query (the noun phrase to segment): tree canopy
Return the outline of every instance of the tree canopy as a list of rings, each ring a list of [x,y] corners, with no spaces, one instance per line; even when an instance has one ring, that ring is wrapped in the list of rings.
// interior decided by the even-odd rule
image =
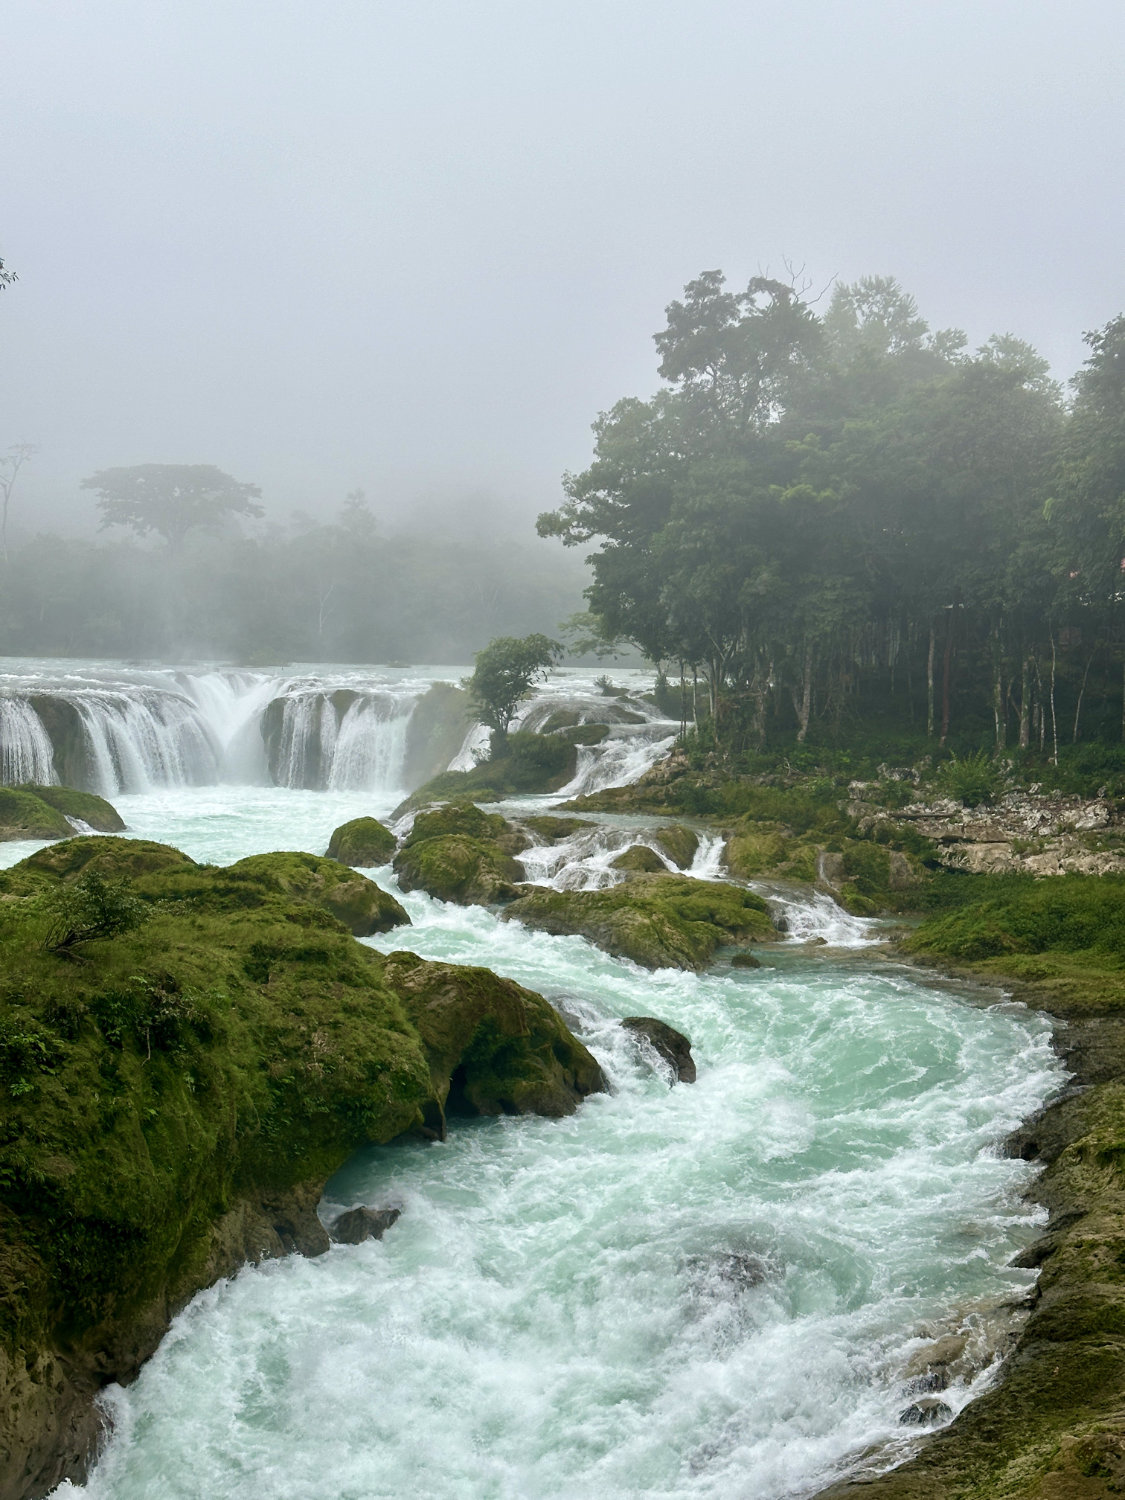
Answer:
[[[154,532],[172,548],[178,548],[190,531],[226,522],[237,516],[257,517],[264,513],[258,502],[261,491],[256,485],[239,482],[212,465],[146,464],[102,470],[82,481],[82,488],[95,490],[102,527],[123,526],[142,536]]]
[[[480,722],[493,731],[495,739],[502,745],[520,703],[530,695],[533,686],[563,654],[562,645],[542,634],[535,633],[522,638],[498,637],[475,656],[475,670],[465,684],[470,695],[470,705]]]
[[[717,270],[691,281],[655,337],[662,388],[649,400],[626,398],[596,420],[591,466],[564,479],[565,502],[539,519],[539,531],[573,545],[594,544],[589,604],[606,634],[632,639],[650,658],[702,679],[709,734],[725,749],[833,733],[875,712],[921,727],[939,743],[962,731],[1003,746],[1053,743],[1086,732],[1122,732],[1125,650],[1125,316],[1086,337],[1091,351],[1069,406],[1036,350],[1010,334],[996,335],[972,353],[959,329],[932,331],[911,296],[890,277],[870,277],[836,288],[822,312],[805,302],[801,289],[758,276],[734,293]]]

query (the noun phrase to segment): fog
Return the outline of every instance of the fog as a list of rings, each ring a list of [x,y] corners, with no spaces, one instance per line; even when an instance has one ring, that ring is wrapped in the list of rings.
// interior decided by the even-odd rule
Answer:
[[[1081,335],[1125,306],[1121,218],[1123,36],[1117,4],[958,0],[910,8],[887,0],[767,5],[746,0],[531,0],[287,3],[283,0],[11,0],[4,10],[4,202],[0,254],[20,280],[0,297],[1,442],[38,445],[13,504],[13,523],[93,526],[93,503],[78,481],[101,467],[149,462],[211,463],[261,488],[269,517],[336,512],[348,490],[363,488],[381,525],[524,523],[559,499],[559,473],[589,461],[589,422],[624,393],[649,393],[657,382],[651,341],[666,303],[701,269],[722,266],[733,281],[794,264],[815,288],[873,272],[896,275],[934,326],[962,325],[973,343],[1007,329],[1036,344],[1065,378],[1082,359]]]

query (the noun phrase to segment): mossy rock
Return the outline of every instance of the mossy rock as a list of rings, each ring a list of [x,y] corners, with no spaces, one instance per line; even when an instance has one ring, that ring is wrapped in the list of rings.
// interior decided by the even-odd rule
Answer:
[[[103,833],[113,833],[125,830],[125,822],[113,806],[105,799],[94,793],[68,787],[25,784],[18,790],[29,792],[68,818],[79,819],[95,831]]]
[[[692,865],[699,848],[699,835],[692,829],[680,824],[670,824],[659,827],[652,836],[656,846],[668,856],[679,869],[686,870]]]
[[[485,969],[423,962],[410,953],[394,953],[386,960],[385,979],[400,998],[427,1051],[435,1089],[446,1114],[538,1114],[557,1117],[572,1113],[584,1096],[605,1089],[600,1066],[542,997]]]
[[[326,1243],[313,1210],[323,1182],[358,1147],[433,1128],[448,1097],[484,1112],[567,1111],[601,1081],[594,1063],[541,998],[484,972],[402,958],[394,965],[358,942],[318,905],[349,885],[371,884],[333,861],[292,854],[256,856],[228,869],[210,869],[165,846],[109,837],[67,840],[17,865],[0,909],[0,1083],[5,1105],[0,1157],[0,1494],[46,1493],[64,1473],[80,1475],[95,1422],[89,1402],[106,1380],[131,1380],[176,1310],[198,1289],[261,1254]],[[143,926],[85,944],[81,963],[44,949],[39,914],[42,893],[99,865],[104,874],[128,878],[153,909]]]
[[[653,849],[643,844],[637,844],[623,851],[611,861],[611,866],[616,869],[632,873],[663,874],[670,873],[665,863]]]
[[[339,921],[356,937],[368,936],[410,923],[410,918],[399,902],[370,879],[329,858],[294,852],[254,855],[226,868],[219,876],[227,884],[247,880],[270,891],[325,910]]]
[[[557,737],[574,746],[593,746],[603,743],[610,733],[610,728],[607,724],[595,723],[587,723],[557,731]]]
[[[596,826],[587,821],[571,817],[564,817],[545,814],[520,817],[519,826],[530,831],[546,842],[555,843],[571,837],[581,829]]]
[[[0,841],[67,838],[75,832],[63,814],[30,790],[0,786]]]
[[[403,785],[411,790],[441,774],[460,750],[471,723],[468,694],[461,688],[447,681],[433,684],[417,702],[407,724]]]
[[[402,890],[422,889],[437,899],[463,904],[493,904],[512,899],[524,872],[513,856],[529,845],[527,835],[498,814],[488,814],[471,804],[449,804],[418,815],[412,829],[394,860],[394,869]]]
[[[752,879],[768,873],[775,873],[786,861],[790,842],[781,831],[758,825],[745,827],[736,832],[728,839],[724,851],[724,861],[731,874],[740,879]]]
[[[639,875],[605,891],[561,891],[524,888],[523,894],[504,911],[505,918],[520,921],[531,928],[555,934],[578,933],[614,956],[626,958],[648,968],[671,967],[697,971],[708,967],[718,949],[727,944],[767,940],[774,932],[765,901],[752,892],[726,883],[700,881],[667,873],[660,875]]]
[[[326,856],[349,866],[367,868],[378,867],[389,863],[395,851],[396,839],[389,829],[372,817],[359,817],[337,827],[331,835]]]
[[[394,817],[439,801],[496,800],[511,796],[548,793],[558,790],[573,778],[577,764],[577,748],[558,735],[518,732],[508,735],[504,754],[477,765],[470,771],[449,771],[436,776],[413,792],[395,811]]]

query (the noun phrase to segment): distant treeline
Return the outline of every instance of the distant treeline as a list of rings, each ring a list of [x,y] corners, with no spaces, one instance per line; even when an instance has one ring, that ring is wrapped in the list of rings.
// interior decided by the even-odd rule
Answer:
[[[43,534],[10,546],[6,565],[0,560],[0,655],[100,656],[170,660],[222,659],[254,664],[302,661],[465,663],[494,636],[556,631],[560,620],[582,607],[581,589],[588,578],[580,563],[533,538],[471,540],[455,534],[381,534],[363,501],[353,497],[336,519],[324,525],[309,521],[248,536],[230,513],[173,537],[152,524],[152,537],[90,541]]]
[[[664,386],[652,400],[625,399],[597,420],[594,463],[567,481],[567,502],[539,520],[540,533],[596,547],[589,600],[607,635],[627,637],[689,681],[710,735],[728,753],[805,740],[852,739],[868,730],[943,744],[1045,753],[1080,738],[1122,738],[1125,719],[1125,316],[1086,336],[1090,357],[1065,394],[1031,346],[1007,334],[970,353],[959,331],[932,332],[896,281],[878,277],[839,287],[820,312],[792,285],[760,277],[735,293],[715,271],[687,285],[656,340]]]

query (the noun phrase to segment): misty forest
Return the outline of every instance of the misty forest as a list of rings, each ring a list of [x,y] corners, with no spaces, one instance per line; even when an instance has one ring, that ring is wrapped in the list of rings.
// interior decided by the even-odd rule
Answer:
[[[1102,0],[980,6],[640,4],[261,7],[64,5],[12,0],[0,117],[9,128],[0,290],[0,1500],[1106,1500],[1125,1488],[1125,291],[1120,275],[1121,25]]]

